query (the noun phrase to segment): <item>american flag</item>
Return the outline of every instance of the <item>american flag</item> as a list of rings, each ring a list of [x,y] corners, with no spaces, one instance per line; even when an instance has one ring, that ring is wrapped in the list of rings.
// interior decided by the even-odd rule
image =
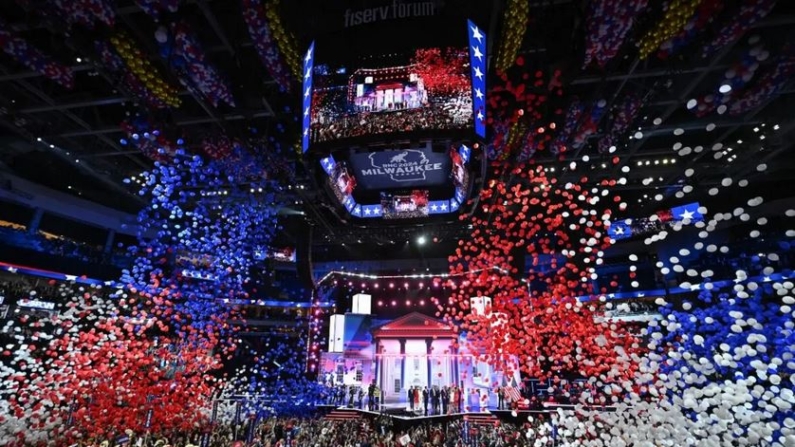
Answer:
[[[521,399],[521,394],[518,388],[511,386],[508,386],[504,387],[504,393],[508,402],[513,402],[517,401]]]
[[[314,61],[314,42],[312,42],[304,58],[303,72],[302,107],[302,151],[307,152],[310,141],[311,108],[312,98],[313,65]]]
[[[472,86],[473,94],[473,114],[475,121],[475,133],[482,138],[486,138],[486,76],[487,68],[486,45],[486,35],[469,19],[468,24],[469,48]]]

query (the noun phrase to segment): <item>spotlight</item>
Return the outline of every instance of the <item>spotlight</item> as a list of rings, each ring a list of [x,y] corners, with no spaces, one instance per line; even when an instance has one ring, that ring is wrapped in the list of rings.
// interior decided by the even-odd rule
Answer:
[[[695,108],[698,104],[698,101],[695,99],[691,99],[687,102],[686,106],[688,110]]]
[[[732,89],[731,85],[727,84],[720,85],[719,92],[724,94],[726,93],[729,93]]]
[[[423,236],[419,236],[416,241],[418,245],[424,245],[426,242],[426,238]]]

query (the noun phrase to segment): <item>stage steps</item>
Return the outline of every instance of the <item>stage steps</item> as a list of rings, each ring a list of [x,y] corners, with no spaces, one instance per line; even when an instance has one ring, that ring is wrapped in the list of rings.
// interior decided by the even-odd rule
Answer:
[[[494,426],[499,419],[494,415],[490,413],[472,413],[464,415],[464,420],[468,420],[470,424],[477,426]]]
[[[332,421],[346,421],[360,419],[360,413],[354,409],[338,408],[333,410],[322,418],[325,420]]]

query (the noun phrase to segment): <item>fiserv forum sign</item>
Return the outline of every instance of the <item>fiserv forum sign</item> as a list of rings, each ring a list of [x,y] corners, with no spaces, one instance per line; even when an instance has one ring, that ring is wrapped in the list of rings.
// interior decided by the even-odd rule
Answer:
[[[360,9],[346,9],[344,13],[344,27],[347,28],[360,25],[389,20],[420,17],[427,17],[436,16],[438,9],[437,1],[421,1],[409,2],[398,0],[393,0],[391,4]]]

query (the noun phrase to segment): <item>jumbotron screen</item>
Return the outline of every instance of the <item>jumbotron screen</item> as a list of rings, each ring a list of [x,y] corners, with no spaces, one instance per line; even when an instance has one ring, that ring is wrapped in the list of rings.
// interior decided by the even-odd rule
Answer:
[[[320,164],[326,174],[328,187],[339,202],[353,217],[395,219],[426,217],[430,215],[456,213],[468,195],[470,188],[470,176],[468,166],[472,150],[464,144],[447,147],[434,147],[429,143],[411,148],[361,152],[345,151],[321,159]]]
[[[316,59],[314,67],[310,128],[310,144],[324,143],[346,139],[406,133],[462,130],[473,127],[473,103],[470,77],[469,54],[466,48],[420,48],[406,53],[369,56],[354,65],[336,65]]]

